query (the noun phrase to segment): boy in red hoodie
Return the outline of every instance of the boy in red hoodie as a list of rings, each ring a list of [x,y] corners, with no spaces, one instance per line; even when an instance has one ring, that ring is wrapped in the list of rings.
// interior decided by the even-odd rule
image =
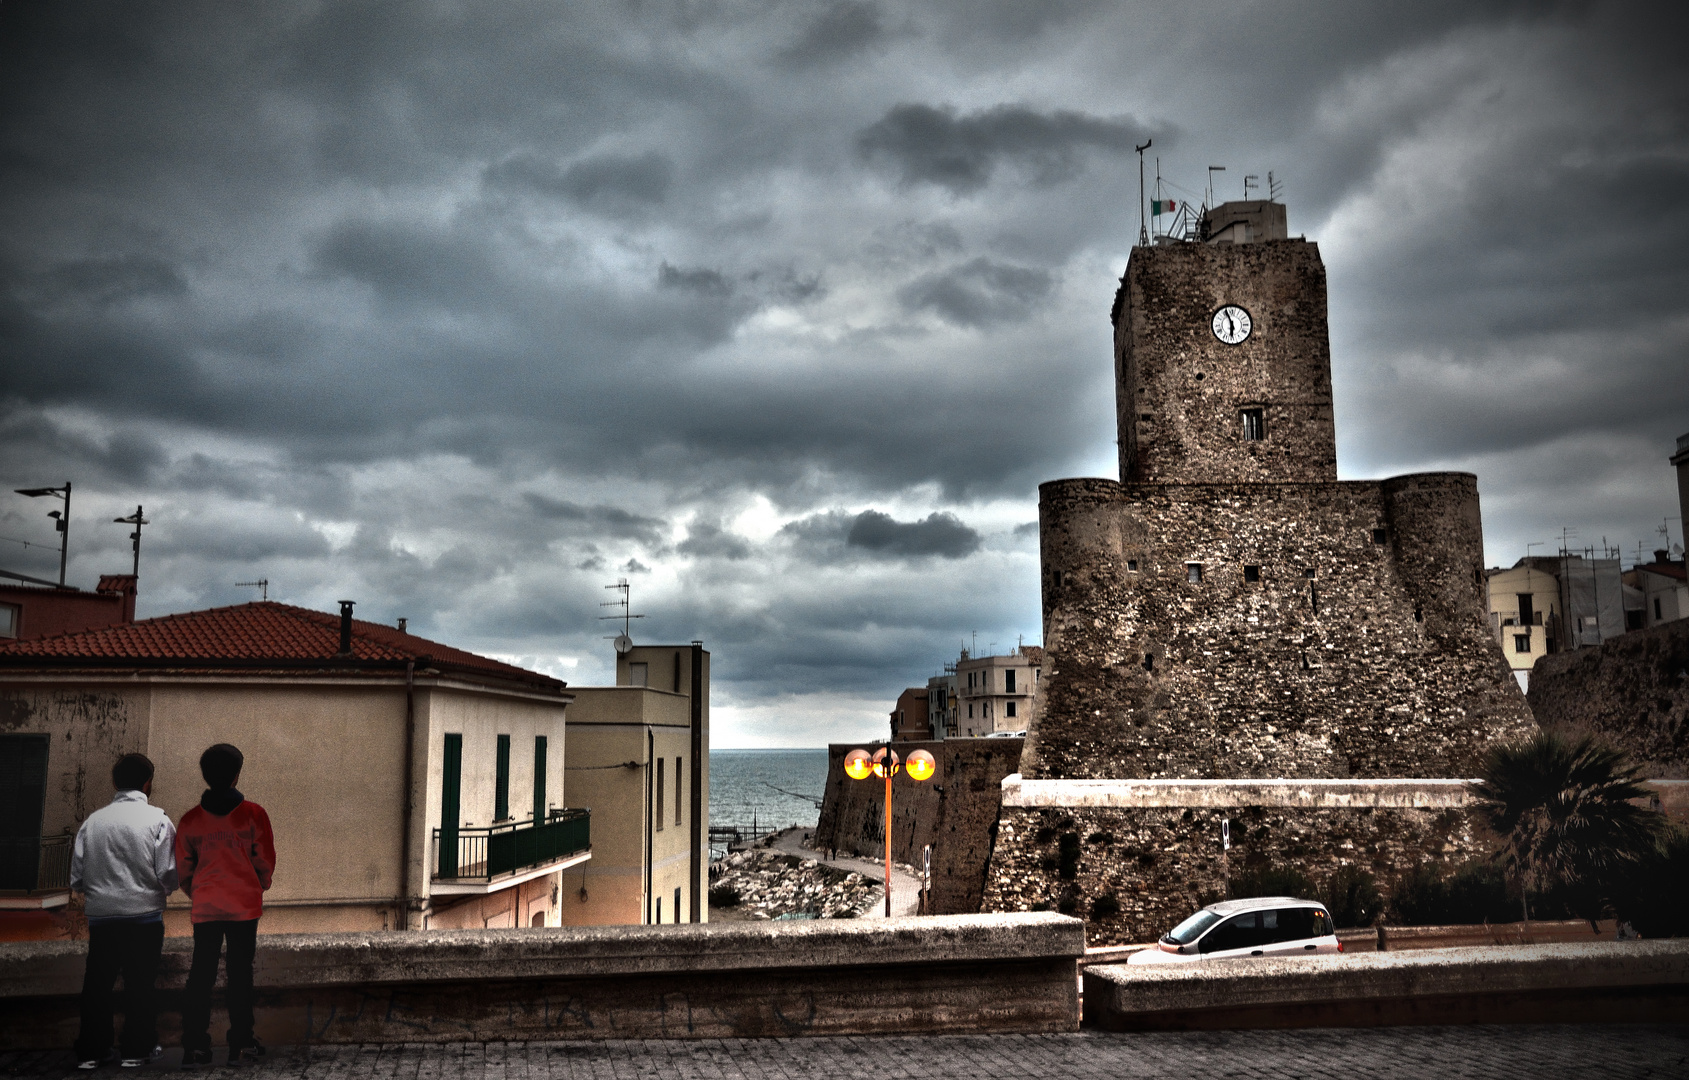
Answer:
[[[270,888],[275,859],[272,829],[264,808],[247,801],[236,787],[245,759],[233,745],[217,744],[204,751],[199,764],[208,788],[198,805],[183,816],[176,835],[176,858],[181,889],[190,896],[195,948],[182,1006],[183,1066],[211,1064],[210,1001],[223,941],[227,940],[226,981],[230,1026],[227,1037],[231,1061],[261,1058],[265,1050],[254,1035],[253,972],[257,923],[262,913],[262,893]]]

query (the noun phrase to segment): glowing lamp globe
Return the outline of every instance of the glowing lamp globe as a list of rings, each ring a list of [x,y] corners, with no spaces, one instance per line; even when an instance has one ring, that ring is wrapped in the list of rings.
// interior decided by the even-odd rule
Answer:
[[[844,770],[852,779],[861,780],[867,778],[872,770],[869,756],[865,750],[855,749],[846,754],[844,761]]]
[[[910,753],[904,764],[904,768],[912,779],[919,781],[923,781],[933,776],[936,770],[936,764],[933,756],[927,751],[918,749]]]
[[[873,755],[872,762],[872,770],[875,775],[880,777],[895,776],[899,770],[900,756],[886,748],[882,748]]]

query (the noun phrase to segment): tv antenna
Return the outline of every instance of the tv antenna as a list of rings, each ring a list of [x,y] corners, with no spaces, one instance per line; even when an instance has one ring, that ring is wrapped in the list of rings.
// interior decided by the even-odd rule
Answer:
[[[1140,146],[1135,146],[1135,151],[1139,157],[1140,163],[1140,227],[1139,246],[1148,246],[1148,235],[1145,221],[1144,206],[1145,191],[1144,186],[1144,151],[1151,147],[1154,139],[1150,139]]]
[[[625,623],[622,634],[605,637],[612,641],[616,652],[620,655],[626,655],[633,647],[630,629],[631,620],[646,617],[642,614],[633,614],[630,610],[630,584],[626,578],[620,578],[615,584],[605,586],[606,589],[618,590],[620,595],[618,599],[601,603],[600,607],[619,608],[621,612],[599,617],[601,621],[620,619]]]
[[[261,600],[267,601],[267,588],[269,583],[267,578],[247,582],[235,583],[236,587],[256,587],[261,589]]]
[[[1214,178],[1213,173],[1221,171],[1226,171],[1226,167],[1222,166],[1208,166],[1208,173],[1207,208],[1211,209],[1215,206],[1214,193]]]
[[[1562,540],[1560,550],[1560,557],[1566,557],[1572,554],[1569,544],[1569,540],[1577,538],[1578,534],[1576,528],[1566,527],[1562,527]]]
[[[1269,197],[1269,201],[1277,201],[1283,190],[1283,186],[1282,182],[1276,180],[1273,171],[1269,170],[1267,175],[1268,181]]]
[[[134,531],[129,535],[132,541],[133,561],[132,574],[138,578],[138,566],[142,526],[149,523],[143,516],[143,507],[138,505],[135,512],[132,516],[113,519],[115,523],[134,524]]]
[[[1251,188],[1259,189],[1260,184],[1258,175],[1245,175],[1243,182],[1243,198],[1247,201],[1250,197]]]

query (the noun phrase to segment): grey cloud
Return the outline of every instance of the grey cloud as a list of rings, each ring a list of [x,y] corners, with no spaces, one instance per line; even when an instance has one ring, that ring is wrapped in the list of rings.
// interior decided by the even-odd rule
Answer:
[[[74,299],[101,306],[149,296],[176,297],[188,292],[187,283],[176,266],[159,258],[144,254],[63,262],[49,269],[39,283],[49,303],[55,298]]]
[[[463,236],[425,230],[408,225],[349,220],[334,227],[316,248],[317,265],[325,272],[345,274],[373,287],[382,297],[399,302],[423,302],[456,307],[496,292],[504,276],[484,244]]]
[[[1013,535],[1018,538],[1035,537],[1039,535],[1039,522],[1035,520],[1016,525],[1013,531]]]
[[[1018,321],[1029,316],[1050,292],[1054,282],[1049,271],[1000,263],[981,257],[964,264],[924,276],[899,290],[898,299],[907,311],[930,310],[957,326],[982,327],[993,323]]]
[[[625,564],[621,565],[618,569],[625,573],[649,573],[650,567],[642,563],[635,558],[630,558]]]
[[[698,557],[717,557],[735,561],[748,559],[752,553],[750,545],[741,537],[723,528],[718,521],[700,519],[689,525],[687,538],[675,546],[676,550],[683,554]]]
[[[951,513],[935,512],[922,521],[900,522],[882,512],[867,510],[858,515],[845,538],[848,545],[873,551],[906,556],[924,556],[933,555],[956,560],[980,549],[981,535]]]
[[[663,203],[674,181],[674,164],[668,157],[653,151],[637,156],[605,155],[583,159],[562,168],[531,153],[519,154],[486,169],[485,180],[490,186],[508,188],[524,187],[549,196],[564,198],[579,204],[615,212]]]
[[[866,160],[888,164],[905,184],[929,183],[944,187],[959,196],[983,189],[1001,164],[1010,163],[1027,171],[1036,185],[1046,186],[1072,179],[1083,169],[1082,150],[1091,149],[1118,155],[1130,153],[1135,145],[1145,141],[1149,129],[1128,117],[1105,119],[1068,109],[1043,114],[1023,105],[1006,104],[964,115],[953,108],[907,103],[894,106],[878,121],[858,133],[857,150]]]
[[[536,515],[545,521],[570,523],[599,535],[639,541],[655,547],[662,544],[668,526],[661,519],[639,515],[618,507],[604,505],[588,506],[531,492],[523,493],[523,500]]]
[[[658,283],[662,288],[690,291],[713,297],[727,297],[733,293],[733,285],[721,272],[708,268],[682,268],[663,262],[659,268]]]
[[[806,26],[798,39],[780,52],[780,59],[788,65],[800,68],[835,62],[851,57],[883,41],[887,36],[884,13],[878,4],[856,0],[841,0],[831,4]]]

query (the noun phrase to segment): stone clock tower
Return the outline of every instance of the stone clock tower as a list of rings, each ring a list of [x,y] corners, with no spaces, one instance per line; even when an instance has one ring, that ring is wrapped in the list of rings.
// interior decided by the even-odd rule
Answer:
[[[1477,479],[1468,473],[1417,474],[1372,481],[1337,481],[1324,269],[1316,243],[1288,238],[1282,203],[1227,203],[1207,213],[1202,243],[1169,241],[1133,249],[1113,307],[1121,479],[1052,480],[1039,489],[1046,668],[1019,775],[1005,782],[1002,817],[985,889],[987,910],[1019,910],[1041,905],[1077,910],[1106,894],[1121,913],[1092,923],[1092,940],[1151,941],[1250,867],[1300,867],[1313,889],[1340,867],[1373,875],[1382,888],[1425,857],[1455,858],[1478,842],[1463,813],[1463,786],[1490,742],[1530,731],[1530,714],[1486,621]],[[1053,841],[1067,831],[1098,839],[1069,870]],[[1220,820],[1233,821],[1234,847],[1221,860]]]

